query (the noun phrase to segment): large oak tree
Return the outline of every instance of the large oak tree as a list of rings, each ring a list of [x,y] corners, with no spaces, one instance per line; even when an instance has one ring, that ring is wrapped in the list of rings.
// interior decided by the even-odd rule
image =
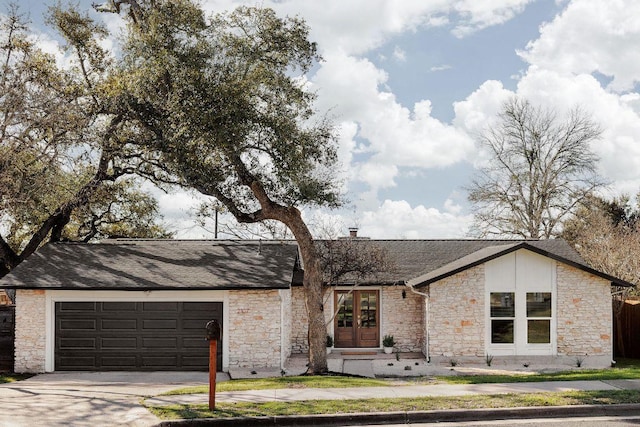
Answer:
[[[129,234],[167,235],[154,221],[158,205],[129,181],[121,181],[121,177],[137,172],[144,173],[150,159],[127,139],[131,132],[122,113],[109,108],[101,88],[111,66],[107,53],[100,46],[100,39],[107,34],[105,30],[77,12],[53,8],[48,19],[67,41],[68,66],[60,67],[53,56],[40,50],[28,35],[28,28],[16,6],[1,21],[0,64],[0,277],[14,268],[46,242],[72,237],[86,239],[90,236],[109,235],[111,230],[118,235]],[[70,222],[77,224],[72,233],[67,227]],[[128,203],[142,203],[135,208]],[[151,221],[151,227],[140,226]]]
[[[150,152],[157,153],[165,171],[179,180],[182,185],[214,197],[241,223],[254,223],[269,220],[279,221],[287,226],[298,243],[304,274],[304,293],[309,322],[309,373],[321,373],[327,370],[325,345],[326,337],[320,257],[312,235],[301,215],[300,206],[337,206],[340,202],[336,172],[336,142],[331,123],[314,113],[315,95],[305,89],[304,75],[319,58],[315,44],[308,40],[308,27],[299,18],[278,18],[271,9],[241,7],[230,13],[207,17],[195,3],[187,0],[165,1],[129,1],[109,1],[99,9],[121,12],[129,21],[119,69],[111,78],[113,105],[122,107],[139,128],[141,144]]]

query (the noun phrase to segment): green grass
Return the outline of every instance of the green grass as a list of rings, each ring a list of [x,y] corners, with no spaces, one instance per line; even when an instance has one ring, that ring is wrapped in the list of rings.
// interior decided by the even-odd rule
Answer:
[[[557,381],[600,380],[631,379],[640,379],[640,365],[637,360],[627,360],[617,365],[627,366],[608,369],[579,369],[550,373],[528,374],[480,375],[457,375],[387,380],[344,376],[304,376],[245,379],[218,382],[216,391],[221,392],[291,388],[334,388],[399,386],[405,384],[441,383],[460,384],[505,383]],[[194,394],[208,393],[208,385],[180,389],[169,391],[164,395]]]
[[[601,380],[632,379],[640,379],[640,367],[629,367],[625,368],[601,369],[583,369],[550,373],[530,374],[496,375],[471,375],[441,376],[435,377],[439,381],[451,384],[466,384],[499,383],[532,382],[555,381]]]
[[[224,418],[241,417],[302,415],[375,412],[443,410],[453,409],[505,408],[516,407],[582,405],[640,403],[640,390],[608,390],[606,391],[579,391],[555,393],[514,394],[463,396],[445,396],[439,397],[347,400],[322,400],[283,402],[251,403],[246,402],[230,403],[217,403],[215,411],[210,411],[207,405],[176,405],[165,407],[148,407],[151,412],[162,419]]]
[[[16,382],[17,381],[23,380],[29,378],[33,376],[32,374],[24,374],[4,373],[0,373],[0,384]]]
[[[338,388],[361,387],[373,387],[386,386],[390,385],[388,381],[380,379],[328,375],[326,376],[302,376],[243,379],[219,382],[216,385],[216,392],[243,391],[254,390],[297,388]],[[169,391],[165,395],[209,393],[209,387],[207,385],[194,387],[185,388]]]

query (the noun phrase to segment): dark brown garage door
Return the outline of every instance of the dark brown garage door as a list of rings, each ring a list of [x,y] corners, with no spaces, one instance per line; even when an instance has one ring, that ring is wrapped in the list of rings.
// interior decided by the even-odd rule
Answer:
[[[209,320],[216,319],[222,324],[222,303],[208,302],[57,302],[55,306],[56,329],[55,346],[55,370],[82,370],[103,371],[126,370],[208,370],[209,344],[205,339],[205,325]],[[218,344],[217,367],[222,368],[222,344]]]

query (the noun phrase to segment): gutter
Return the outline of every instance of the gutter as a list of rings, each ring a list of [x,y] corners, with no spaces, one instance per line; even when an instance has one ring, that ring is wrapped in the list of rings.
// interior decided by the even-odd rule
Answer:
[[[412,293],[419,295],[425,298],[425,311],[424,315],[425,335],[425,346],[424,346],[427,363],[430,362],[429,346],[430,326],[429,318],[430,304],[430,298],[429,294],[421,292],[415,289],[413,284],[411,280],[403,283],[404,285],[409,288]]]

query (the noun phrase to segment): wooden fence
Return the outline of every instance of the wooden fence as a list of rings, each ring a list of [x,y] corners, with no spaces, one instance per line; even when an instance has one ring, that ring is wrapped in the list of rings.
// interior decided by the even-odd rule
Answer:
[[[624,347],[624,357],[629,358],[640,358],[640,300],[628,299],[624,305],[621,314],[621,331],[618,330],[616,321],[614,319],[614,337],[619,336],[616,334],[621,334]],[[614,355],[621,358],[623,355],[615,339]]]

